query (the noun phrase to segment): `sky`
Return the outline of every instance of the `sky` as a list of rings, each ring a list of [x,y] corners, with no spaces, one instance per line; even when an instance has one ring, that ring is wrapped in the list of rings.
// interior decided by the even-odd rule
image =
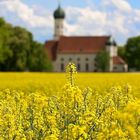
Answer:
[[[64,35],[71,36],[84,36],[107,35],[111,35],[116,40],[118,44],[122,45],[125,44],[128,38],[134,36],[140,35],[140,0],[0,0],[0,17],[4,17],[6,21],[10,22],[15,26],[21,26],[27,29],[33,33],[34,39],[39,41],[43,43],[47,40],[53,39],[54,29],[54,21],[53,14],[54,10],[58,7],[58,1],[61,1],[61,7],[65,10],[66,16],[64,23],[65,23]]]

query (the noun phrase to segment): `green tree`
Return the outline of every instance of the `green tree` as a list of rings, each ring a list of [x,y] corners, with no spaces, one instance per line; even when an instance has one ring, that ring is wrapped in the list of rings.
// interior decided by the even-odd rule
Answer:
[[[24,28],[18,27],[19,26],[14,27],[10,24],[5,22],[6,21],[2,18],[0,18],[0,70],[3,71],[27,71],[25,70],[34,71],[50,71],[52,68],[51,62],[47,57],[47,55],[43,49],[44,49],[43,45],[33,40],[33,37],[31,33]]]
[[[118,54],[121,58],[126,59],[126,55],[125,57],[126,53],[125,48],[124,46],[119,46],[118,49]]]
[[[51,71],[52,69],[52,65],[47,56],[47,54],[45,50],[44,52],[44,48],[42,44],[35,41],[34,41],[31,48],[31,54],[29,58],[29,70],[34,71]]]
[[[102,51],[98,53],[96,57],[97,69],[103,71],[104,72],[109,70],[109,59],[110,61],[109,53],[105,51]]]
[[[129,38],[125,46],[125,52],[126,54],[125,53],[126,60],[128,64],[130,70],[131,69],[140,70],[140,36],[135,37]]]
[[[8,45],[10,49],[12,52],[12,57],[10,58],[9,67],[8,65],[9,70],[14,71],[24,71],[27,67],[27,63],[30,50],[31,43],[32,41],[32,37],[30,33],[23,28],[19,27],[14,27],[13,30],[11,37],[8,40]]]
[[[5,64],[6,59],[12,55],[12,53],[7,44],[8,40],[10,37],[12,29],[12,25],[5,22],[3,18],[0,18],[0,70],[5,70],[5,66],[6,62]]]

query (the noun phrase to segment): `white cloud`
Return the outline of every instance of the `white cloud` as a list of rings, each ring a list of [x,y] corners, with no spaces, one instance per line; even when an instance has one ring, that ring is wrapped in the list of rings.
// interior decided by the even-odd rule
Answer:
[[[91,35],[97,33],[97,29],[99,34],[99,32],[101,32],[99,28],[98,29],[99,23],[102,28],[105,24],[106,19],[107,21],[106,17],[107,18],[105,13],[101,13],[100,11],[92,10],[92,9],[88,7],[83,9],[84,8],[76,8],[71,7],[67,8],[67,16],[71,19],[73,19],[74,24],[69,24],[69,18],[68,20],[65,25],[66,25],[66,30],[68,35],[73,34],[79,35],[77,34],[82,35],[80,34],[84,35],[89,34]],[[96,30],[94,29],[95,27],[96,29]]]
[[[95,4],[92,0],[85,0],[87,4],[87,6],[81,8],[79,7],[73,7],[69,6],[65,8],[66,13],[65,28],[65,34],[70,35],[112,35],[121,43],[125,41],[129,36],[139,34],[140,26],[140,9],[133,8],[128,1],[129,0],[100,0],[100,4],[96,5]],[[13,18],[11,20],[20,25],[23,25],[29,29],[33,32],[35,36],[47,36],[53,36],[53,17],[51,12],[45,8],[34,5],[31,7],[24,3],[20,0],[3,0],[0,4],[0,15],[4,15],[6,17],[11,18],[7,16],[9,15]]]
[[[101,10],[95,10],[97,9],[92,10],[92,9],[88,7],[89,8],[77,8],[69,7],[67,10],[67,12],[68,16],[72,18],[74,17],[73,21],[74,23],[72,25],[67,22],[66,24],[67,34],[81,34],[81,32],[84,36],[84,34],[95,35],[95,34],[98,35],[104,33],[109,33],[112,29],[117,31],[117,32],[119,31],[123,33],[125,33],[128,31],[123,28],[124,24],[125,17],[122,15],[116,12],[112,14],[111,15],[105,12],[99,11]],[[69,12],[73,10],[74,10],[76,14],[74,16],[74,13]]]
[[[38,6],[39,5],[34,5],[31,7],[24,3],[20,0],[0,0],[0,16],[3,16],[8,21],[15,25],[18,25],[26,28],[34,34],[35,38],[41,41],[43,41],[47,38],[48,34],[53,34],[53,18],[49,10],[44,9]]]
[[[103,0],[104,5],[109,6],[113,6],[119,10],[123,12],[131,12],[132,11],[132,7],[131,6],[128,2],[127,0],[104,0],[106,1]]]
[[[114,36],[119,43],[124,43],[129,36],[137,35],[138,34],[138,30],[136,26],[136,23],[140,25],[140,9],[135,9],[125,0],[105,0],[107,1],[102,0],[102,2],[100,5],[100,6],[92,8],[90,7],[82,8],[72,7],[68,7],[67,10],[67,16],[69,17],[67,21],[66,22],[66,30],[68,35],[94,35],[102,35],[106,34],[110,35],[110,34]],[[71,21],[70,25],[69,22],[69,21]],[[140,27],[139,25],[139,29],[140,31]]]
[[[50,27],[52,23],[52,18],[50,14],[47,18],[40,16],[36,15],[34,9],[31,7],[30,7],[22,2],[20,1],[22,0],[8,0],[10,1],[5,1],[2,3],[4,8],[8,11],[13,13],[16,14],[18,18],[22,19],[22,21],[23,21],[32,27]]]

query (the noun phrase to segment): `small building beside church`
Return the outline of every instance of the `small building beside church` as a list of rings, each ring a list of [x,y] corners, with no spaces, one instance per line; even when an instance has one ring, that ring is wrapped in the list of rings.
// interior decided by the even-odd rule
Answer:
[[[65,71],[65,66],[70,62],[71,62],[75,63],[79,72],[93,72],[100,71],[97,67],[96,57],[99,52],[103,51],[107,51],[109,54],[110,59],[108,71],[113,72],[123,72],[127,71],[127,65],[123,59],[119,56],[118,55],[118,49],[116,41],[111,37],[113,36],[65,36],[64,33],[64,25],[65,13],[63,9],[59,5],[57,9],[55,10],[54,15],[54,22],[55,20],[54,27],[54,36],[53,40],[46,41],[45,46],[45,50],[46,48],[49,57],[52,61],[53,65],[53,71],[56,72],[61,72]]]

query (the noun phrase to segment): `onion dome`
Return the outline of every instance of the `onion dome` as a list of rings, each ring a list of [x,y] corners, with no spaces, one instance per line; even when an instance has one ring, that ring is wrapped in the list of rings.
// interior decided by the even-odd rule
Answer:
[[[64,10],[60,7],[60,4],[56,10],[55,10],[54,14],[54,18],[57,19],[64,19],[65,18],[65,14]]]

